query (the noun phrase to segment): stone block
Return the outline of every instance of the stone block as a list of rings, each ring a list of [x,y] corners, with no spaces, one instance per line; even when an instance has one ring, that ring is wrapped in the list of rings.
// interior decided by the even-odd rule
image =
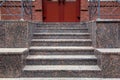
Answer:
[[[97,48],[95,52],[98,59],[98,64],[102,71],[102,76],[105,78],[120,78],[120,48],[111,48],[113,49],[109,48],[105,49],[106,48],[102,49],[104,48],[99,48],[98,50]]]
[[[25,58],[27,57],[28,53],[28,49],[26,48],[0,48],[0,77],[3,78],[17,78],[21,76],[22,70],[24,68],[25,64]]]

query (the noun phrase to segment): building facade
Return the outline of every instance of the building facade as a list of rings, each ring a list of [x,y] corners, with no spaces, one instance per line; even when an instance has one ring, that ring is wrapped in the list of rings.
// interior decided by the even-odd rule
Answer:
[[[23,1],[23,5],[21,1],[6,1],[2,0],[4,1],[0,2],[0,19],[3,20],[20,20],[22,17],[25,21],[26,20],[28,19],[25,19],[29,17],[28,21],[29,20],[32,19],[33,21],[48,22],[86,22],[92,19],[93,20],[97,18],[106,19],[119,19],[120,17],[119,15],[120,11],[120,1],[110,0],[111,1],[104,0],[100,0],[100,4],[98,0],[33,0]]]
[[[88,13],[88,1],[86,0],[35,0],[33,1],[32,2],[32,20],[36,21],[51,22],[73,22],[88,21],[89,16]],[[21,2],[17,1],[9,1],[7,2],[2,4],[2,3],[1,1],[2,6],[1,7],[1,14],[3,14],[1,17],[1,20],[8,20],[12,19],[14,20],[19,18],[20,17],[16,17],[9,15],[12,14],[20,14],[21,17],[21,15],[20,11],[23,10],[19,7],[21,7]],[[5,9],[8,8],[10,11],[9,12]],[[26,7],[24,4],[23,7]],[[5,15],[4,14],[7,14],[7,16]]]

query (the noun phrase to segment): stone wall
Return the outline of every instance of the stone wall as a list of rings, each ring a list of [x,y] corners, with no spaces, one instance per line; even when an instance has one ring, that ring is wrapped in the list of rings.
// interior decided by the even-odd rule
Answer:
[[[31,23],[29,23],[26,21],[0,21],[0,48],[28,48],[29,47],[30,37],[30,35],[29,37],[31,30],[30,32],[31,28],[29,28],[33,26],[32,25],[30,26]]]
[[[103,20],[105,19],[101,20],[103,19],[94,21],[88,23],[89,30],[92,34],[91,38],[93,42],[93,46],[96,48],[120,48],[120,21],[118,20]]]
[[[22,72],[22,70],[25,65],[25,61],[26,57],[28,54],[28,48],[29,48],[32,37],[33,32],[34,28],[34,24],[33,22],[21,21],[0,21],[0,77],[3,78],[9,78],[20,77]]]
[[[109,48],[110,49],[106,48],[108,49],[104,48],[105,49],[101,48],[103,49],[99,48],[101,49],[96,49],[95,51],[97,58],[99,67],[100,67],[102,71],[101,70],[103,78],[120,78],[120,48],[111,48],[113,49]]]
[[[100,20],[93,21],[86,23],[89,29],[90,34],[91,32],[91,37],[93,45],[93,46],[95,49],[95,54],[97,58],[97,61],[98,65],[101,69],[102,77],[105,78],[120,78],[120,67],[119,69],[120,63],[120,20],[113,20],[98,19]]]

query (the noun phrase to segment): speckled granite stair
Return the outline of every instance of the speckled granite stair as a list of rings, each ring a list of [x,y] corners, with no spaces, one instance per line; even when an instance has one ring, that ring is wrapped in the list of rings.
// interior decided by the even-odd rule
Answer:
[[[27,58],[27,65],[96,65],[97,63],[97,58],[93,55],[29,55]]]
[[[44,65],[46,66],[40,65],[26,65],[26,66],[23,70],[23,77],[27,77],[25,76],[30,77],[97,77],[101,75],[100,71],[102,70],[97,66],[89,65],[85,66],[87,65],[74,65],[76,66],[70,65]]]
[[[42,50],[40,51],[45,50],[50,50],[48,51],[53,50],[61,51],[62,49],[62,51],[71,50],[71,51],[76,50],[80,51],[89,50],[94,50],[94,48],[89,46],[78,47],[72,46],[64,46],[66,47],[62,46],[56,46],[58,47],[54,46],[31,46],[30,49],[33,50]]]
[[[90,39],[90,33],[34,33],[33,36],[34,39]]]
[[[75,77],[80,78],[94,78],[102,76],[101,74],[101,70],[97,65],[97,59],[95,55],[94,54],[94,49],[92,46],[91,34],[89,33],[88,28],[88,27],[83,24],[77,23],[41,23],[36,25],[34,31],[31,42],[31,45],[29,49],[29,55],[26,59],[26,66],[24,67],[22,77],[28,77],[33,78],[38,77],[43,78],[41,77],[47,78],[51,78],[51,77],[55,79],[53,80],[58,80],[54,78],[58,78],[56,77],[62,78],[71,78]],[[60,79],[63,80],[65,79]]]
[[[31,47],[32,46],[91,46],[92,44],[92,40],[90,39],[32,39]]]

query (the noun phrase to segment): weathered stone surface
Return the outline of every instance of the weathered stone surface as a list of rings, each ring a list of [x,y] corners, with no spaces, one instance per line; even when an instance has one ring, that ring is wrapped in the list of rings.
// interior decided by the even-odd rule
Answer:
[[[16,48],[12,49],[14,48],[9,49],[11,48],[6,49],[2,48],[4,49],[0,49],[0,77],[3,78],[13,78],[18,77],[16,78],[20,77],[22,70],[25,65],[25,59],[28,54],[28,49],[27,48],[23,49],[19,48],[20,49],[14,49]]]
[[[120,26],[120,21],[118,20],[112,20],[114,21],[110,20],[97,20],[99,21],[95,21],[87,23],[87,24],[90,28],[89,27],[89,32],[91,32],[92,36],[91,37],[93,44],[94,47],[99,48],[119,48],[120,46],[120,28],[119,24]]]
[[[29,47],[30,41],[29,43],[31,36],[31,34],[32,30],[31,32],[32,27],[31,29],[32,25],[32,23],[25,21],[0,21],[0,48],[24,48]]]
[[[118,46],[117,47],[118,42],[117,44],[118,36],[118,23],[97,23],[96,28],[97,26],[96,35],[96,47],[101,48],[117,48]]]
[[[105,78],[120,78],[120,66],[119,68],[120,64],[120,49],[113,49],[109,48],[111,49],[98,49],[94,52],[96,52],[96,55],[98,59],[98,64],[102,71],[102,76]]]
[[[0,23],[0,46],[1,48],[5,46],[5,23],[1,22]]]

